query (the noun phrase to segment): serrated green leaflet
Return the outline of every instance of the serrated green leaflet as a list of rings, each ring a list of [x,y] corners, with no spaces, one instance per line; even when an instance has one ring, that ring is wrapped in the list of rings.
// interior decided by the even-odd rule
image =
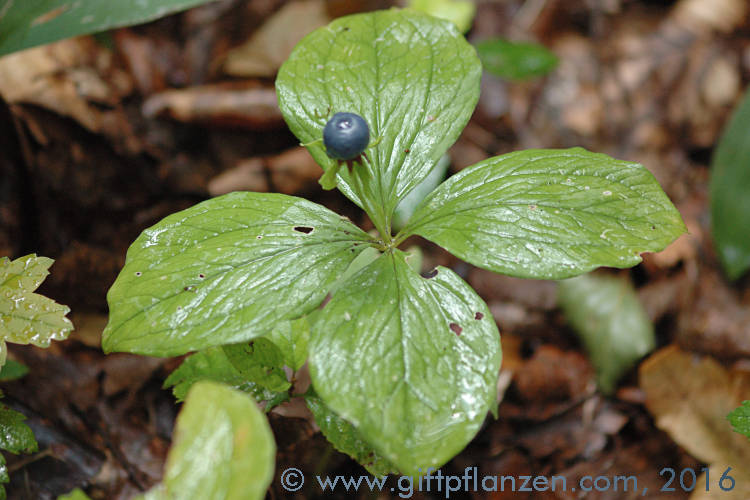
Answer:
[[[526,150],[491,158],[463,170],[443,183],[425,199],[396,241],[402,241],[410,234],[418,234],[440,245],[455,255],[476,266],[512,276],[527,278],[556,279],[568,278],[602,266],[621,268],[633,266],[641,261],[640,253],[660,251],[686,230],[680,215],[650,173],[639,164],[616,160],[604,154],[592,153],[580,148],[563,150]]]
[[[522,42],[513,42],[501,39],[494,39],[477,42],[476,49],[486,71],[500,77],[512,80],[521,80],[541,76],[553,70],[556,66],[558,61],[555,55],[543,46],[534,43]]]
[[[98,0],[5,0],[0,8],[0,55],[42,44],[79,35],[94,33],[116,27],[142,23],[185,9],[208,2],[213,0],[140,0],[124,2],[104,2]]]
[[[474,50],[458,32],[454,24],[415,11],[394,9],[344,17],[312,33],[300,42],[280,70],[276,83],[279,105],[290,128],[304,144],[321,139],[325,123],[333,113],[346,111],[360,114],[369,124],[372,139],[381,142],[366,151],[368,161],[356,165],[352,174],[341,168],[339,187],[345,195],[366,210],[382,235],[390,237],[391,218],[399,201],[427,176],[433,166],[456,139],[468,120],[478,100],[481,66]],[[333,166],[321,143],[309,146],[310,153],[326,171]]]
[[[10,480],[8,472],[7,464],[4,456],[0,452],[0,483],[9,483]],[[7,500],[7,493],[4,486],[0,486],[0,500]]]
[[[710,197],[712,224],[712,234],[721,263],[730,279],[737,279],[750,268],[750,91],[748,91],[739,106],[734,112],[730,121],[722,135],[713,157],[710,181]]]
[[[501,359],[499,333],[487,307],[471,288],[449,269],[439,267],[436,275],[429,279],[423,278],[409,267],[402,252],[397,250],[384,254],[350,279],[314,317],[310,345],[310,373],[316,392],[335,413],[354,425],[363,438],[387,460],[408,474],[438,466],[450,459],[466,445],[478,430],[495,395],[497,376]]]
[[[301,316],[320,304],[329,287],[372,238],[340,216],[321,206],[299,198],[277,194],[237,192],[207,201],[167,217],[142,233],[129,249],[125,265],[109,292],[110,320],[103,333],[103,347],[106,352],[125,351],[158,356],[173,356],[212,346],[246,341],[266,333],[281,321]]]
[[[309,394],[305,394],[305,400],[313,415],[322,433],[337,450],[348,455],[362,465],[374,476],[378,477],[398,472],[394,466],[377,454],[371,445],[364,441],[354,426],[337,415],[327,407],[323,401],[311,390]]]
[[[70,311],[68,307],[57,303],[46,297],[32,292],[44,281],[53,260],[31,254],[12,261],[5,257],[0,260],[0,366],[5,362],[6,350],[5,342],[35,345],[39,347],[48,347],[51,341],[65,339],[73,328],[72,322],[64,316]]]
[[[175,398],[179,401],[183,401],[191,387],[197,382],[206,380],[220,382],[233,388],[250,394],[258,401],[266,402],[265,410],[267,411],[277,404],[289,398],[288,394],[271,391],[249,379],[237,370],[226,355],[222,347],[211,347],[187,357],[177,369],[173,371],[165,381],[163,387],[167,388],[172,387]]]
[[[222,500],[242,500],[263,499],[273,476],[275,453],[275,445],[271,431],[265,417],[250,396],[215,382],[198,382],[191,389],[177,419],[173,444],[168,455],[163,482],[144,498],[188,498]]]
[[[275,344],[282,353],[284,364],[295,371],[300,369],[307,359],[310,328],[307,318],[304,317],[299,319],[280,323],[271,332],[266,335],[266,338]]]
[[[273,342],[261,336],[250,343],[227,345],[222,347],[229,361],[240,374],[247,379],[254,382],[267,389],[276,392],[286,391],[291,386],[283,369],[284,359],[282,352]]]
[[[559,282],[558,301],[565,313],[566,317],[582,339],[597,373],[597,380],[602,392],[609,394],[613,392],[620,376],[634,366],[636,362],[655,347],[655,341],[653,327],[634,290],[628,282],[613,277],[592,275],[588,274]]]
[[[727,417],[727,418],[733,427],[735,431],[749,438],[750,438],[750,401],[743,401],[742,405],[731,412]]]
[[[38,451],[38,446],[31,429],[23,422],[27,419],[24,415],[1,404],[0,405],[0,449],[16,454],[21,453],[32,453]]]

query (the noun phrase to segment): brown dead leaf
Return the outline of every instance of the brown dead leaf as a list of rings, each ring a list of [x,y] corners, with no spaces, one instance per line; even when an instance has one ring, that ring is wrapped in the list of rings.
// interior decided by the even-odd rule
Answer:
[[[112,54],[88,37],[66,40],[14,53],[0,58],[0,94],[10,103],[34,104],[75,120],[85,128],[93,132],[117,133],[120,137],[128,121],[124,118],[114,121],[110,115],[118,114],[118,110],[104,109],[116,107],[121,98],[132,91],[132,81],[126,73],[114,67],[112,61]]]
[[[296,194],[310,188],[310,186],[317,187],[317,181],[323,173],[322,169],[315,161],[305,148],[301,147],[296,147],[275,156],[267,158],[266,162],[269,170],[274,189],[285,194]]]
[[[248,191],[263,192],[268,191],[268,185],[264,169],[262,160],[256,158],[252,158],[247,160],[242,161],[236,166],[226,171],[211,179],[208,184],[208,191],[211,196],[218,196],[235,191]]]
[[[178,121],[189,123],[203,123],[223,126],[240,127],[256,130],[264,130],[278,127],[283,124],[283,118],[278,108],[275,90],[270,87],[260,87],[252,82],[240,84],[221,84],[200,86],[179,90],[169,90],[151,96],[144,103],[142,108],[145,116],[149,118],[156,116],[168,116]]]
[[[725,416],[744,400],[750,399],[750,372],[737,369],[726,369],[712,358],[685,352],[674,346],[669,346],[652,355],[640,366],[640,385],[646,394],[646,406],[655,419],[657,426],[669,434],[671,438],[696,458],[711,465],[709,489],[706,493],[705,476],[700,478],[692,498],[746,499],[750,497],[750,440],[734,431]],[[733,491],[722,491],[718,485],[718,480],[727,467],[732,467],[731,474],[737,482]]]
[[[727,359],[734,359],[740,357],[750,357],[750,309],[746,300],[742,300],[734,290],[726,285],[725,281],[715,272],[703,272],[699,278],[699,286],[693,303],[683,311],[679,318],[677,342],[683,347]]]
[[[702,0],[681,0],[674,9],[673,16],[678,23],[698,32],[704,32],[714,30],[725,32],[730,32],[742,23],[748,12],[748,4],[746,0],[713,0],[709,2]]]
[[[230,51],[227,55],[223,70],[228,74],[235,76],[247,76],[270,77],[274,76],[281,65],[288,57],[295,45],[307,34],[315,29],[328,23],[330,19],[326,12],[325,0],[313,0],[309,1],[295,1],[287,3],[278,12],[268,19],[264,25],[243,45]]]

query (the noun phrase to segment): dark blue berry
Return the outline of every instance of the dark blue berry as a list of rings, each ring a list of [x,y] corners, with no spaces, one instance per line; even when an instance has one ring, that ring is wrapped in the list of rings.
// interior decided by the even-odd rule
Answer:
[[[370,135],[368,126],[365,120],[360,116],[356,114],[347,112],[340,112],[335,114],[326,124],[323,133],[323,142],[325,146],[327,155],[333,159],[345,161],[354,159],[360,156],[366,148],[369,142]]]

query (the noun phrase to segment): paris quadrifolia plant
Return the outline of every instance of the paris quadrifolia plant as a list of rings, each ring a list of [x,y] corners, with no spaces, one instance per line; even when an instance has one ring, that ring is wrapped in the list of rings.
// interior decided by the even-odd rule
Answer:
[[[366,233],[346,218],[302,198],[271,193],[237,192],[214,198],[169,216],[143,232],[129,248],[125,265],[108,294],[110,318],[102,339],[104,350],[173,357],[195,351],[167,381],[180,399],[195,380],[213,379],[250,392],[269,407],[293,396],[305,396],[320,426],[336,446],[359,460],[374,473],[393,471],[416,475],[443,464],[467,446],[496,402],[496,382],[501,363],[500,334],[487,306],[472,288],[449,268],[438,267],[421,275],[398,246],[417,234],[476,267],[521,278],[564,279],[604,266],[625,268],[641,262],[640,253],[660,251],[686,230],[680,215],[651,174],[641,165],[580,149],[518,151],[484,160],[453,175],[428,195],[396,234],[391,227],[399,203],[425,178],[468,123],[478,99],[482,67],[475,50],[451,23],[413,11],[393,9],[340,18],[303,38],[280,70],[276,82],[279,105],[290,128],[322,168],[327,187],[335,187],[368,214],[378,232]],[[324,128],[339,113],[356,114],[353,133],[335,131],[324,141]],[[293,394],[293,374],[307,361],[313,388],[303,395]]]

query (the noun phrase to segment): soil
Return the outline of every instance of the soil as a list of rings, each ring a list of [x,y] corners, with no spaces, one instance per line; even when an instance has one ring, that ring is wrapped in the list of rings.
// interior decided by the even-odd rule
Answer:
[[[65,41],[0,59],[0,255],[16,257],[33,252],[56,260],[39,292],[71,307],[76,332],[47,349],[10,345],[9,355],[29,366],[31,372],[21,380],[3,384],[4,402],[26,415],[42,450],[34,456],[9,456],[9,498],[49,500],[80,486],[94,499],[127,499],[160,481],[178,405],[161,383],[182,360],[101,353],[100,335],[107,318],[106,294],[122,266],[128,246],[140,232],[167,215],[233,189],[278,192],[305,197],[341,213],[368,231],[373,226],[362,212],[339,193],[322,191],[316,181],[322,173],[286,127],[274,102],[273,75],[286,53],[270,54],[261,69],[244,61],[271,47],[293,45],[289,38],[315,21],[314,16],[288,15],[249,50],[235,50],[264,27],[286,3],[278,0],[224,0],[141,26]],[[490,416],[469,446],[442,469],[445,474],[463,475],[466,467],[477,467],[481,474],[563,476],[573,485],[583,476],[637,475],[640,496],[655,498],[688,498],[690,492],[664,490],[663,467],[701,469],[722,460],[689,444],[702,429],[672,425],[667,417],[684,401],[662,407],[653,403],[652,374],[680,353],[702,360],[731,378],[750,366],[750,276],[731,283],[721,270],[711,238],[708,191],[710,157],[721,132],[750,79],[750,13],[744,0],[718,0],[709,11],[693,0],[510,0],[502,2],[480,1],[469,41],[496,37],[543,42],[561,61],[552,74],[526,82],[508,82],[485,73],[479,105],[468,127],[450,151],[453,172],[488,157],[519,149],[580,146],[645,165],[654,175],[684,217],[690,232],[661,253],[644,255],[644,263],[630,270],[604,272],[632,281],[655,327],[658,353],[626,373],[614,394],[605,397],[595,386],[595,368],[557,305],[555,282],[507,278],[466,265],[429,242],[415,239],[425,251],[425,271],[437,264],[451,267],[485,298],[502,333],[504,360],[498,388],[502,397],[497,419]],[[276,475],[267,498],[328,498],[311,481],[295,495],[282,489],[277,475],[288,466],[319,474],[363,475],[364,468],[331,448],[299,404],[268,413],[278,446]],[[609,491],[456,492],[450,498],[631,499],[633,492]],[[324,17],[388,6],[388,1],[329,2]],[[687,393],[698,409],[705,395],[725,394],[729,388],[719,381]],[[357,493],[338,492],[339,498],[375,498],[363,488]],[[444,492],[414,492],[413,498],[444,498]],[[746,379],[726,400],[749,391]],[[376,498],[400,498],[398,487]],[[731,464],[736,469],[750,471],[750,462]],[[703,376],[687,369],[686,380]]]

